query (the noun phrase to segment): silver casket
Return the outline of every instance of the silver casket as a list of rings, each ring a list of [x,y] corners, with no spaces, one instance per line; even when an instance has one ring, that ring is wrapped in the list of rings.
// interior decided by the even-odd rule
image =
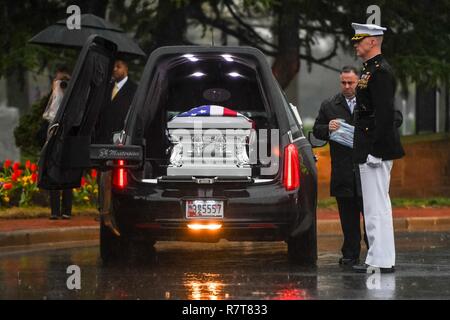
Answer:
[[[251,168],[249,158],[249,141],[253,138],[252,122],[244,117],[202,116],[193,116],[191,117],[176,117],[167,123],[169,138],[172,144],[170,159],[170,163],[167,169],[167,176],[205,176],[214,177],[229,176],[246,177],[251,176]]]

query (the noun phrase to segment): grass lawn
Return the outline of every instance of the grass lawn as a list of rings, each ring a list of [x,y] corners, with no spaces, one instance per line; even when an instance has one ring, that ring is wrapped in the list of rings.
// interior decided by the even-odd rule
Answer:
[[[391,198],[392,206],[395,208],[401,207],[402,208],[424,208],[435,207],[439,208],[444,207],[450,207],[450,198],[437,197],[437,198],[412,199],[404,198]],[[323,199],[318,201],[318,208],[334,209],[338,210],[337,209],[337,204],[335,198],[329,198]]]
[[[41,218],[45,218],[50,217],[50,207],[29,207],[25,208],[13,207],[12,208],[0,209],[0,219],[24,219]],[[72,216],[80,216],[93,217],[98,216],[98,209],[91,207],[74,207],[72,210]]]

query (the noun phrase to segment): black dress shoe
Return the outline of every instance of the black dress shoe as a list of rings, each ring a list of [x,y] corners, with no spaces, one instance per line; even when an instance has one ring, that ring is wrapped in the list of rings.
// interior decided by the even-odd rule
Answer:
[[[390,268],[386,268],[376,267],[365,264],[358,264],[360,265],[355,265],[352,267],[353,271],[357,272],[358,273],[366,273],[370,274],[377,273],[391,273],[395,272],[395,267],[393,266]]]
[[[351,259],[353,258],[340,258],[339,261],[339,265],[344,266],[353,266],[359,264],[359,259],[357,258]]]

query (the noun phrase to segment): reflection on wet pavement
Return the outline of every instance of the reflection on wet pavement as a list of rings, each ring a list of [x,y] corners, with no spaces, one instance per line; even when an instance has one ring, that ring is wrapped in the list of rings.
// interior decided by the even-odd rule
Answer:
[[[98,246],[92,245],[79,248],[62,248],[24,253],[12,252],[0,252],[0,299],[195,299],[284,299],[414,299],[421,298],[450,299],[450,233],[432,233],[427,234],[407,234],[397,236],[397,270],[396,274],[370,275],[355,274],[337,265],[341,241],[339,237],[319,237],[319,258],[317,268],[293,266],[288,263],[285,244],[281,242],[231,242],[223,241],[213,244],[178,242],[161,242],[156,245],[156,253],[147,261],[135,260],[108,267],[102,265],[98,251]],[[81,268],[81,290],[67,290],[66,282],[70,274],[66,273],[67,266],[75,264]]]

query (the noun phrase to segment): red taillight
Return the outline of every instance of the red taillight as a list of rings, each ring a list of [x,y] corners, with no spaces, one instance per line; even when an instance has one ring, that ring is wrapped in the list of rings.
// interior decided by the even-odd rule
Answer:
[[[118,163],[118,168],[115,169],[114,178],[113,182],[115,186],[122,189],[126,187],[127,185],[127,172],[125,168],[124,167],[125,164],[124,160],[119,160]]]
[[[284,154],[284,170],[283,183],[287,191],[294,190],[300,186],[300,167],[298,151],[297,147],[293,144],[289,144],[289,145],[285,147]]]

